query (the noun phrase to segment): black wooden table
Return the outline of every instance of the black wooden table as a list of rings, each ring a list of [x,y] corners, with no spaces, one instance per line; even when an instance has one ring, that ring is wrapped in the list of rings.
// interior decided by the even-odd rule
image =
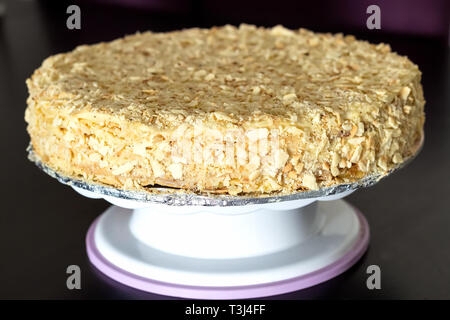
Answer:
[[[25,150],[29,141],[23,118],[27,93],[24,81],[40,64],[44,58],[52,54],[73,49],[76,45],[112,39],[137,30],[170,30],[197,24],[195,18],[139,15],[125,10],[113,11],[89,9],[84,11],[82,29],[78,31],[68,30],[65,25],[66,15],[64,11],[53,17],[32,1],[11,1],[7,8],[6,16],[0,17],[0,198],[0,298],[65,299],[164,299],[165,297],[141,292],[118,284],[99,273],[88,261],[85,250],[85,234],[90,224],[108,205],[104,200],[88,200],[41,172],[27,160]],[[427,102],[426,139],[422,152],[412,164],[373,187],[355,193],[347,199],[364,213],[371,227],[371,240],[368,252],[357,264],[344,274],[323,284],[301,291],[276,297],[294,299],[450,299],[450,54],[445,44],[431,39],[394,36],[373,35],[365,33],[362,37],[377,42],[381,40],[390,43],[394,50],[411,58],[423,72],[423,84]],[[82,290],[68,290],[66,286],[66,267],[73,264],[79,265],[82,273]],[[368,290],[366,286],[368,265],[378,265],[381,269],[381,290]]]

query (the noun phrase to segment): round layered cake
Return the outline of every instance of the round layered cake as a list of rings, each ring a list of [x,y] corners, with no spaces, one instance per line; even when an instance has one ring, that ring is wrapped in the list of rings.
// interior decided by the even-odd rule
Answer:
[[[27,81],[29,92],[25,117],[35,157],[61,175],[124,190],[152,191],[155,186],[164,186],[187,192],[237,195],[250,194],[290,193],[318,189],[344,183],[352,183],[369,176],[381,177],[416,153],[423,135],[424,101],[419,68],[407,58],[392,52],[387,44],[376,45],[340,34],[321,34],[302,29],[291,30],[278,26],[269,29],[246,25],[238,27],[228,26],[207,29],[191,29],[166,33],[140,33],[110,42],[78,47],[71,52],[48,57]]]

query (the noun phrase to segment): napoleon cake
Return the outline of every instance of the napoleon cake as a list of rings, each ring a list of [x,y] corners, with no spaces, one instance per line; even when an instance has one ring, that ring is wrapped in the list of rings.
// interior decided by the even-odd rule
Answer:
[[[304,29],[290,30],[280,26],[268,29],[247,25],[202,29],[198,28],[166,33],[140,33],[106,43],[79,46],[73,51],[48,57],[27,81],[29,92],[25,117],[33,151],[37,159],[61,175],[124,190],[152,191],[152,187],[161,186],[179,189],[183,192],[243,195],[287,194],[354,182],[369,176],[383,176],[417,152],[423,134],[424,114],[424,101],[419,68],[407,58],[392,52],[387,44],[374,45],[349,36],[315,33]]]

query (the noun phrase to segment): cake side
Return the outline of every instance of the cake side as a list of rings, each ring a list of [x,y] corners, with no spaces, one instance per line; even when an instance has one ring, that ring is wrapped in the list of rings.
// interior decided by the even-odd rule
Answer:
[[[340,35],[318,34],[303,30],[293,31],[279,27],[267,29],[244,25],[239,28],[229,26],[207,30],[195,29],[163,34],[144,33],[131,36],[108,43],[80,47],[71,52],[49,57],[27,82],[30,94],[27,102],[26,119],[33,149],[44,163],[63,174],[130,190],[145,190],[145,186],[157,184],[195,191],[233,194],[282,192],[288,193],[300,190],[313,190],[326,186],[355,181],[369,174],[383,174],[413,154],[422,135],[424,119],[424,101],[418,68],[406,58],[391,52],[388,46],[371,44]]]

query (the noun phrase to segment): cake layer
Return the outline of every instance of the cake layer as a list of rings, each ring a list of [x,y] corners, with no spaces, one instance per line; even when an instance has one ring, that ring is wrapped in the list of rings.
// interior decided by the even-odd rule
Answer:
[[[30,94],[25,117],[34,151],[44,163],[63,174],[128,190],[143,190],[155,184],[180,188],[190,191],[233,194],[252,193],[290,192],[315,189],[340,183],[353,182],[369,174],[383,174],[413,154],[422,135],[424,119],[424,102],[419,68],[405,57],[394,54],[386,44],[373,45],[350,36],[313,33],[304,29],[289,30],[279,26],[269,29],[241,25],[207,29],[190,29],[176,32],[135,34],[112,42],[78,47],[74,51],[49,57],[27,82]]]

